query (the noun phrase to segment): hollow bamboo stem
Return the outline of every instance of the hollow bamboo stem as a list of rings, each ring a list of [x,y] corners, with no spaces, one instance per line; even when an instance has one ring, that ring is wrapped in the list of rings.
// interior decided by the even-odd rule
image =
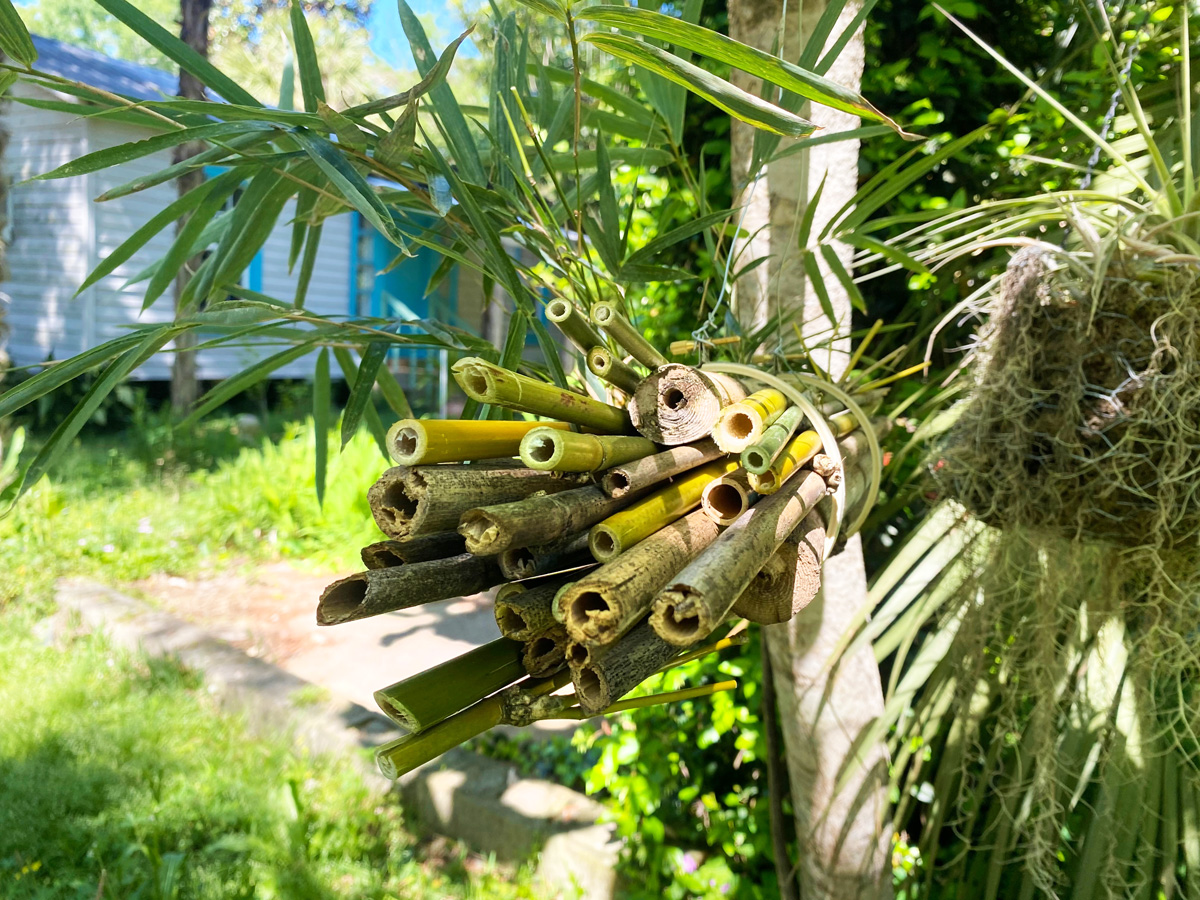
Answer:
[[[360,557],[365,567],[370,570],[390,568],[404,564],[404,560],[397,550],[404,545],[398,541],[384,540],[361,548]]]
[[[590,349],[587,353],[587,364],[590,371],[598,377],[619,389],[627,395],[631,395],[635,390],[642,377],[637,371],[620,360],[610,351],[606,347],[597,346]]]
[[[375,569],[458,556],[465,552],[465,543],[460,535],[452,531],[448,531],[406,541],[389,540],[377,542],[362,548],[360,555],[366,568]]]
[[[511,548],[500,553],[498,559],[501,571],[507,580],[516,581],[566,569],[573,568],[593,562],[587,543],[588,536],[586,532],[569,535],[549,543],[527,547]]]
[[[569,430],[571,425],[565,422],[462,420],[430,420],[404,419],[397,422],[389,429],[386,441],[389,453],[396,463],[405,466],[502,458],[517,455],[522,438],[534,428]]]
[[[574,640],[594,645],[610,644],[631,628],[649,612],[654,598],[688,562],[712,543],[721,530],[707,515],[698,510],[672,523],[649,537],[624,554],[592,571],[561,591],[556,601],[557,614]]]
[[[381,710],[391,719],[412,732],[420,732],[475,704],[484,698],[525,677],[526,672],[522,664],[522,645],[514,640],[501,638],[375,692],[374,697]]]
[[[581,434],[550,429],[533,429],[525,436],[520,445],[520,458],[529,468],[542,471],[589,472],[605,469],[654,454],[658,447],[648,439],[638,436],[622,436]]]
[[[710,482],[704,487],[701,497],[701,509],[718,524],[723,526],[731,524],[757,500],[757,495],[749,489],[748,474],[743,469],[738,468]]]
[[[498,696],[491,696],[420,733],[407,735],[379,747],[375,755],[377,765],[384,776],[393,780],[438,757],[444,753],[500,724],[503,712],[502,702]]]
[[[558,577],[541,581],[525,589],[522,585],[506,585],[497,596],[495,604],[495,617],[502,636],[514,641],[529,641],[536,635],[557,625],[553,612],[553,602],[561,587],[569,581],[569,577]]]
[[[544,544],[562,535],[578,532],[609,516],[632,501],[633,497],[609,498],[597,487],[592,485],[545,496],[534,497],[516,502],[484,506],[468,510],[461,518],[459,533],[465,537],[467,549],[473,554],[497,554],[510,548]]]
[[[826,481],[809,471],[805,476],[791,480],[778,492],[762,499],[726,530],[702,553],[690,562],[655,599],[650,622],[656,633],[674,646],[688,646],[706,637],[724,620],[739,597],[787,537],[826,494]]]
[[[556,624],[534,635],[524,644],[522,663],[525,671],[532,677],[547,677],[564,666],[568,637],[566,630],[561,624]]]
[[[570,669],[580,707],[585,713],[596,714],[607,708],[656,672],[673,657],[678,654],[678,647],[663,639],[644,621],[618,641],[603,657],[584,666]]]
[[[629,414],[639,433],[655,442],[672,446],[689,443],[708,436],[722,408],[745,398],[747,392],[739,382],[725,375],[704,372],[689,366],[673,363],[660,367],[640,383],[629,403]]]
[[[594,557],[601,562],[608,562],[693,509],[700,503],[703,491],[709,483],[738,468],[738,463],[733,460],[718,459],[680,477],[671,483],[594,526],[589,533],[589,546]]]
[[[816,575],[819,588],[820,560],[824,538],[824,521],[815,509],[807,514],[800,524],[775,551],[739,596],[732,607],[732,613],[759,624],[777,624],[789,620],[797,610],[793,609],[794,588],[800,564],[801,546],[808,539],[819,538],[821,545],[819,549],[812,544],[805,544],[805,550],[816,550]],[[809,563],[813,558],[811,552],[804,558]]]
[[[632,431],[628,414],[622,409],[565,389],[521,375],[479,358],[464,358],[451,367],[455,380],[469,397],[479,402],[498,405],[510,409],[572,423],[606,434],[626,434]]]
[[[712,435],[718,446],[726,453],[739,453],[760,438],[764,430],[782,414],[788,405],[787,397],[781,392],[772,388],[766,388],[755,392],[744,399],[721,410],[712,428]]]
[[[335,625],[423,604],[476,593],[489,589],[503,580],[496,560],[464,554],[459,556],[367,571],[335,581],[326,588],[320,597],[316,616],[318,625]]]
[[[773,424],[766,428],[758,439],[743,450],[740,457],[743,468],[753,474],[764,474],[793,436],[804,419],[803,410],[797,406],[792,406],[783,411]]]
[[[608,302],[601,302],[594,305],[591,314],[592,321],[603,328],[615,342],[637,361],[651,370],[668,364],[668,360],[655,348],[617,308],[615,304]]]
[[[511,466],[496,466],[445,464],[436,466],[394,467],[386,471],[368,491],[368,501],[377,526],[390,537],[401,542],[456,529],[464,512],[477,507],[515,501],[540,493],[555,493],[576,487],[580,479]]]
[[[582,312],[569,300],[558,298],[546,303],[546,318],[555,324],[567,339],[582,353],[586,355],[590,349],[603,344],[603,339],[591,324],[586,315]]]
[[[712,440],[702,440],[695,443],[676,447],[614,468],[605,474],[601,481],[601,489],[611,497],[618,498],[647,488],[718,458],[722,453]]]
[[[756,492],[762,495],[774,494],[794,472],[809,462],[821,449],[821,439],[814,430],[807,430],[794,436],[773,461],[767,471],[760,474],[751,473],[749,480],[750,487]],[[844,436],[858,425],[851,413],[846,412],[832,416],[829,420],[830,427],[838,437]]]

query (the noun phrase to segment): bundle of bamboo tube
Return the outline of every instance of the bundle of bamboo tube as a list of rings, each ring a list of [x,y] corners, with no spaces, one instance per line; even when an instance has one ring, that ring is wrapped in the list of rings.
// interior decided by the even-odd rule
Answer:
[[[365,569],[328,585],[317,604],[317,624],[331,625],[493,589],[498,640],[375,692],[381,709],[410,733],[376,753],[383,773],[395,777],[498,724],[523,725],[545,718],[577,719],[734,689],[726,682],[621,701],[643,681],[663,670],[738,642],[717,633],[741,619],[768,625],[787,621],[815,597],[834,515],[871,499],[879,427],[836,401],[797,399],[797,388],[763,371],[761,380],[666,361],[613,302],[597,304],[590,317],[567,300],[550,302],[546,311],[596,375],[612,386],[605,399],[543,382],[479,358],[462,359],[452,369],[458,385],[483,408],[521,414],[507,420],[402,420],[389,429],[387,445],[395,464],[367,492],[371,512],[385,539],[361,549]],[[839,483],[837,512],[828,497]],[[836,448],[825,446],[820,433],[837,440]]]

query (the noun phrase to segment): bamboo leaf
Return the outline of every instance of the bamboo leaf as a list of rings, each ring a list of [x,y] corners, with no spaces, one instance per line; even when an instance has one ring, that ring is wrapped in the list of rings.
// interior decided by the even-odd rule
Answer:
[[[858,232],[853,232],[842,236],[842,240],[854,247],[875,253],[887,260],[899,265],[908,270],[922,274],[931,274],[929,269],[917,259],[899,248]]]
[[[27,68],[31,68],[37,59],[37,52],[26,27],[10,0],[0,0],[0,52],[17,61]]]
[[[199,53],[170,32],[152,18],[124,0],[95,0],[95,2],[166,56],[229,102],[253,107],[262,105],[247,91],[219,70]]]
[[[799,250],[803,251],[808,249],[816,211],[819,205],[828,176],[827,170],[811,198],[806,202],[800,226],[798,230],[797,245]]]
[[[793,143],[769,157],[769,161],[778,161],[807,151],[823,144],[836,143],[848,140],[865,140],[893,133],[891,129],[883,125],[872,125],[847,130],[813,136],[802,141]]]
[[[838,255],[834,247],[828,244],[822,244],[819,249],[832,273],[846,292],[854,308],[865,315],[867,311],[866,302],[860,290]]]
[[[263,380],[271,373],[310,352],[315,338],[303,342],[267,357],[238,373],[223,380],[197,401],[196,405],[185,419],[176,427],[186,429],[194,425],[204,416],[239,394]]]
[[[763,100],[706,71],[671,54],[638,40],[615,34],[593,33],[584,36],[584,40],[611,54],[627,60],[684,87],[738,119],[770,132],[791,137],[804,137],[812,133],[817,127],[810,122]]]
[[[322,120],[337,137],[340,144],[359,150],[365,149],[367,145],[366,137],[356,124],[348,118],[330,107],[323,101],[318,101],[318,114]]]
[[[822,310],[832,326],[836,328],[838,324],[838,319],[816,258],[812,252],[803,251],[803,262],[804,268],[816,294]]]
[[[815,71],[820,75],[824,75],[841,54],[845,47],[859,30],[864,21],[879,0],[864,0],[853,18],[842,31],[815,67]]]
[[[227,142],[227,146],[210,148],[183,161],[171,165],[157,172],[135,178],[128,182],[106,191],[96,198],[97,203],[121,197],[153,187],[193,171],[196,167],[211,165],[224,160],[233,153],[249,149],[256,144],[270,140],[271,134],[263,131],[239,137]]]
[[[0,395],[0,419],[7,417],[34,401],[100,366],[136,346],[143,338],[142,332],[134,332],[111,340],[62,361],[48,365],[35,375],[21,382]]]
[[[315,364],[312,396],[314,428],[315,487],[319,506],[323,506],[326,484],[329,436],[331,412],[331,386],[328,348],[321,348]]]
[[[577,18],[593,21],[600,25],[622,29],[645,37],[663,40],[759,77],[770,83],[814,102],[884,124],[908,140],[919,138],[907,132],[858,93],[780,58],[722,35],[712,30],[647,9],[601,5],[581,10]],[[592,40],[597,35],[589,35],[584,40]]]
[[[325,93],[317,56],[311,32],[300,0],[291,0],[289,14],[292,36],[292,41],[299,70],[304,107],[307,112],[317,112],[320,103],[325,101]]]
[[[390,461],[386,438],[386,431],[383,426],[377,410],[373,404],[367,404],[362,418],[366,422],[368,429],[374,438],[383,458]],[[352,358],[349,351],[343,347],[334,347],[334,356],[339,365],[347,384],[352,384],[356,381],[357,367]]]
[[[566,13],[562,6],[552,0],[518,0],[518,2],[538,13],[548,16],[565,23],[567,19]]]
[[[423,96],[445,82],[459,46],[475,30],[473,25],[447,46],[433,67],[428,70],[420,82],[409,90],[384,98],[359,105],[345,111],[348,116],[360,117],[385,112],[397,107],[409,104]]]
[[[700,217],[666,232],[648,243],[629,256],[626,262],[631,265],[639,265],[651,263],[656,256],[662,251],[728,219],[734,210],[724,209]]]
[[[307,241],[305,245],[303,257],[297,279],[297,285],[294,297],[293,304],[296,308],[304,308],[308,290],[316,261],[324,225],[318,224],[309,228]]]
[[[377,380],[381,393],[388,405],[396,416],[401,419],[410,418],[414,416],[413,410],[401,386],[392,372],[385,363],[378,371]]]
[[[374,153],[374,159],[389,169],[395,169],[407,162],[411,155],[415,141],[419,101],[414,97],[407,105],[390,131],[377,143]]]
[[[343,412],[341,428],[341,445],[343,450],[357,431],[364,412],[369,403],[379,370],[390,348],[390,343],[385,341],[372,341],[367,347],[362,356],[346,407]]]

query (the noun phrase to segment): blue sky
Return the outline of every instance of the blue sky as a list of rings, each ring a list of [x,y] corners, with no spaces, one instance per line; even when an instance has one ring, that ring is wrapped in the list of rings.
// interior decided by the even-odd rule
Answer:
[[[385,62],[402,69],[415,69],[400,22],[397,6],[394,0],[377,0],[373,5],[368,25],[371,32],[371,47]],[[422,18],[431,17],[439,33],[430,35],[435,50],[440,52],[444,45],[458,35],[459,22],[444,0],[409,0],[410,7]],[[476,52],[468,40],[463,46],[461,51],[464,55],[473,56]]]

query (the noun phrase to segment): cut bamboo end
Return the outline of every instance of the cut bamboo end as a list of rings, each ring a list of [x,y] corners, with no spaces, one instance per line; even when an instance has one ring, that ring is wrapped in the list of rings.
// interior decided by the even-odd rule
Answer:
[[[460,535],[454,532],[442,532],[406,541],[389,540],[376,542],[361,549],[360,554],[365,567],[369,569],[378,569],[457,556],[465,553],[465,543]]]
[[[580,352],[587,354],[590,349],[603,343],[603,339],[588,320],[587,316],[568,300],[557,298],[546,304],[546,318],[557,326],[562,333]]]
[[[627,395],[632,395],[641,380],[642,376],[634,369],[615,357],[613,353],[606,348],[597,346],[588,351],[587,362],[589,370],[598,377],[617,388]]]
[[[566,663],[574,670],[578,670],[590,665],[599,659],[598,652],[593,659],[593,646],[585,642],[572,639],[567,644],[565,656]]]
[[[376,750],[376,762],[383,776],[393,780],[434,759],[451,749],[501,723],[502,705],[498,697],[492,696],[418,734],[410,734],[381,746]]]
[[[568,643],[568,636],[565,628],[561,625],[556,625],[531,637],[524,646],[522,661],[525,672],[530,676],[540,678],[549,676],[564,666]]]
[[[792,474],[812,460],[821,450],[822,444],[820,436],[813,430],[807,430],[798,434],[787,442],[766,471],[760,474],[751,473],[749,481],[751,489],[760,494],[767,495],[775,493]],[[836,437],[841,437],[850,433],[857,425],[855,418],[848,411],[832,416],[829,420],[829,424]]]
[[[660,367],[640,383],[629,403],[629,413],[636,428],[644,436],[656,442],[672,446],[690,443],[709,436],[715,421],[723,408],[745,398],[746,392],[739,382],[725,375],[704,372],[686,365],[673,363]]]
[[[601,436],[545,429],[534,429],[527,434],[520,444],[521,459],[529,468],[542,471],[593,472],[653,454],[658,449],[654,443],[642,437],[622,436]]]
[[[499,564],[503,576],[511,581],[517,581],[557,571],[575,568],[592,562],[587,542],[587,532],[569,535],[546,544],[508,549],[499,554]]]
[[[726,453],[741,453],[745,448],[759,440],[764,430],[776,420],[788,406],[788,400],[783,393],[775,389],[769,388],[757,391],[744,399],[721,410],[712,430],[713,437],[719,447]]]
[[[669,360],[656,349],[617,308],[615,304],[608,302],[600,302],[593,306],[591,317],[593,322],[601,327],[631,356],[641,364],[652,370],[667,364]]]
[[[402,544],[396,541],[387,540],[374,543],[360,549],[361,560],[367,569],[384,569],[404,565],[404,560],[398,551]]]
[[[720,623],[703,604],[701,595],[685,585],[678,585],[662,592],[656,602],[653,623],[654,630],[667,642],[678,647],[690,646],[710,634]]]
[[[480,358],[464,358],[453,365],[452,372],[456,381],[467,395],[476,401],[579,425],[604,434],[627,434],[632,430],[629,418],[625,410],[574,392],[518,374]]]
[[[751,474],[765,474],[799,427],[804,418],[803,410],[797,406],[792,406],[784,410],[774,422],[764,430],[758,441],[745,448],[741,455],[742,466]]]
[[[397,422],[389,429],[386,442],[390,456],[400,465],[404,466],[503,458],[517,455],[522,438],[530,431],[536,428],[569,430],[571,424],[564,422],[549,422],[405,419]]]
[[[730,525],[750,507],[756,498],[749,486],[748,475],[744,470],[739,469],[722,476],[706,485],[701,495],[701,508],[716,523],[723,526]]]
[[[600,486],[607,495],[616,498],[651,487],[668,479],[718,458],[723,454],[712,440],[707,439],[694,443],[672,448],[611,469],[601,479]]]
[[[535,636],[558,625],[553,612],[554,600],[562,586],[570,581],[569,576],[559,576],[518,585],[505,585],[497,595],[494,607],[497,624],[503,636],[515,641],[529,641]]]
[[[600,658],[580,667],[572,667],[572,677],[580,707],[590,715],[598,714],[638,686],[642,681],[658,672],[662,666],[678,654],[676,647],[664,641],[652,631],[648,624],[643,622],[626,635]]]
[[[498,554],[510,548],[544,544],[560,535],[578,532],[605,518],[625,506],[632,498],[613,499],[606,496],[594,485],[511,503],[470,509],[462,515],[458,531],[465,538],[468,551],[476,555]]]

